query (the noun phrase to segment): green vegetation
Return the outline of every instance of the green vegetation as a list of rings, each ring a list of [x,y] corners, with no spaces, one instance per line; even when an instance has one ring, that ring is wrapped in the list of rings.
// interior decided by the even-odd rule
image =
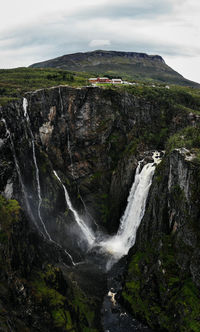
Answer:
[[[168,143],[167,147],[169,152],[176,148],[181,148],[183,147],[189,149],[200,149],[200,127],[199,125],[196,127],[187,127],[180,131],[176,134],[170,137]]]
[[[189,276],[189,272],[182,273],[179,268],[176,262],[175,255],[176,250],[173,246],[173,240],[171,236],[164,235],[155,239],[151,246],[146,247],[145,251],[138,252],[133,256],[129,265],[128,274],[126,281],[124,290],[122,294],[124,300],[135,315],[141,319],[145,319],[152,328],[162,328],[168,331],[191,332],[196,332],[200,330],[200,301],[199,292]],[[160,249],[158,250],[157,243],[160,243]]]
[[[64,282],[62,286],[62,275],[60,269],[49,264],[43,270],[36,273],[32,276],[31,280],[32,293],[34,297],[37,304],[41,307],[47,307],[53,321],[56,327],[64,328],[64,331],[69,331],[74,332],[78,330],[85,332],[98,332],[94,327],[96,325],[95,318],[94,308],[96,304],[94,303],[92,299],[88,298],[78,286],[77,284],[72,282],[72,283],[69,289]]]
[[[153,86],[143,82],[143,84],[131,85],[121,85],[117,87],[122,91],[131,93],[136,96],[144,98],[149,101],[167,106],[172,105],[179,109],[183,109],[188,112],[198,111],[200,115],[200,89],[195,89],[188,87],[183,87],[176,85],[170,85],[169,89],[164,86],[166,85],[156,84]]]
[[[61,270],[57,267],[44,262],[42,267],[35,262],[30,264],[26,262],[27,257],[25,251],[33,251],[31,242],[27,244],[25,238],[15,238],[16,234],[16,223],[18,226],[19,236],[21,236],[22,226],[21,221],[21,210],[17,201],[13,200],[7,200],[0,195],[0,266],[2,270],[0,284],[0,314],[1,326],[7,330],[7,318],[11,317],[20,331],[29,331],[29,322],[25,318],[23,320],[15,318],[16,307],[14,306],[21,304],[20,299],[14,299],[11,303],[4,298],[5,294],[9,298],[16,295],[17,284],[22,284],[26,291],[26,297],[22,297],[25,304],[27,300],[34,306],[34,315],[41,315],[42,323],[47,328],[51,325],[51,329],[74,332],[78,331],[89,332],[97,332],[95,317],[95,302],[86,296],[83,292],[75,283],[69,289],[67,283],[64,279]],[[7,279],[12,280],[8,285]]]
[[[191,151],[188,152],[188,157],[192,155],[192,161],[197,164],[200,164],[200,125],[195,126],[197,127],[187,127],[170,137],[167,143],[167,151],[170,152],[175,149],[178,148],[185,148]]]
[[[18,68],[14,69],[0,69],[0,104],[4,105],[8,102],[19,98],[26,92],[59,85],[68,85],[74,87],[80,87],[88,84],[88,79],[91,75],[91,73],[70,71],[60,69],[46,68],[41,69],[39,68]],[[136,96],[140,96],[150,101],[155,101],[169,104],[172,103],[178,107],[183,108],[184,106],[186,111],[196,110],[197,112],[200,111],[200,89],[195,89],[187,87],[175,86],[171,85],[169,90],[166,88],[164,83],[154,83],[153,88],[151,81],[146,81],[141,78],[136,81],[140,84],[132,85],[121,85],[103,84],[101,88],[108,89],[118,89],[125,92],[126,91],[135,95]],[[107,76],[105,71],[103,76]],[[98,76],[98,73],[94,74],[94,76]],[[111,75],[118,77],[117,72],[116,75]]]
[[[139,143],[139,139],[137,138],[134,139],[134,137],[127,146],[126,144],[126,147],[123,153],[125,157],[127,155],[132,155],[136,154]]]
[[[9,239],[13,229],[13,225],[19,220],[20,207],[17,201],[15,200],[7,200],[2,196],[0,194],[0,240],[1,242]]]
[[[133,128],[132,132],[129,133],[130,138],[129,142],[129,146],[127,146],[127,151],[131,150],[135,151],[137,149],[137,145],[142,143],[152,147],[161,149],[165,148],[166,143],[169,137],[169,128],[171,124],[171,116],[172,118],[175,112],[179,117],[186,120],[188,116],[200,115],[200,90],[186,87],[172,86],[168,89],[160,85],[153,87],[146,84],[140,84],[142,85],[126,86],[121,86],[117,87],[125,97],[126,92],[132,94],[141,100],[145,100],[145,105],[154,105],[156,111],[153,120],[153,125],[147,122],[145,126],[138,128]],[[174,148],[185,147],[189,149],[194,148],[198,149],[200,146],[199,126],[196,127],[186,128],[176,134],[177,135],[172,136],[167,144],[168,150]],[[141,108],[143,108],[143,104],[141,104]],[[186,127],[187,125],[187,119],[186,121]]]
[[[38,272],[35,276],[33,282],[32,280],[33,295],[37,304],[37,305],[46,306],[49,308],[49,311],[56,327],[63,327],[66,331],[71,330],[69,331],[75,332],[75,328],[74,328],[66,297],[62,294],[63,292],[60,288],[60,283],[59,276],[60,278],[60,273],[59,269],[51,265],[47,265],[43,272]]]
[[[42,88],[46,88],[59,85],[68,85],[76,87],[79,86],[87,85],[88,83],[89,74],[85,73],[80,73],[70,72],[65,70],[51,69],[44,69],[22,68],[17,68],[15,69],[0,69],[0,104],[3,105],[12,100],[16,100],[22,96],[25,92],[34,90]]]
[[[93,327],[97,325],[95,319],[95,310],[96,304],[94,300],[90,298],[79,288],[77,284],[73,283],[71,286],[70,291],[70,302],[76,316],[77,316],[78,330],[85,332],[97,332],[97,328]]]

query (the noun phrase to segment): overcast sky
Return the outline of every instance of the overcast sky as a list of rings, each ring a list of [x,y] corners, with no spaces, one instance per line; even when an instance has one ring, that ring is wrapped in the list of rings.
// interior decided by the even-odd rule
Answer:
[[[1,4],[0,19],[0,68],[7,68],[23,66],[27,66],[33,63],[49,59],[66,54],[82,51],[91,51],[97,49],[142,52],[161,55],[168,65],[187,78],[200,83],[200,0],[55,0],[37,0],[31,1],[19,0],[7,0]]]

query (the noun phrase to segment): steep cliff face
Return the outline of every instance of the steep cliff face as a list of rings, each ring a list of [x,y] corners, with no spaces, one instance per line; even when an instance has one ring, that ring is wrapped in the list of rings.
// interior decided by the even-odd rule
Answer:
[[[180,110],[175,111],[157,102],[152,103],[125,92],[119,93],[112,90],[106,90],[90,88],[76,89],[63,87],[44,90],[40,90],[27,95],[30,122],[28,123],[21,103],[12,104],[1,111],[2,115],[10,132],[14,144],[10,144],[10,139],[4,122],[1,122],[1,148],[2,154],[1,191],[5,191],[8,197],[13,195],[20,200],[21,191],[18,182],[19,175],[15,171],[16,162],[13,158],[13,153],[15,153],[27,194],[26,200],[33,207],[31,212],[33,220],[37,218],[37,203],[38,199],[37,186],[37,172],[34,160],[34,148],[38,165],[42,196],[42,212],[47,220],[47,231],[60,238],[60,228],[66,218],[70,224],[72,217],[63,216],[66,209],[62,186],[58,182],[53,174],[53,169],[60,171],[75,206],[79,208],[82,215],[86,214],[85,208],[87,208],[87,220],[91,225],[93,217],[97,222],[109,222],[108,228],[112,229],[116,228],[126,200],[127,194],[133,179],[137,153],[158,146],[162,147],[166,136],[182,127],[191,120],[188,113]],[[44,227],[40,225],[40,230],[45,233]],[[60,213],[58,219],[57,214],[58,209]],[[33,148],[33,138],[35,146]]]
[[[145,215],[138,232],[137,242],[134,255],[130,259],[123,296],[136,315],[140,316],[146,319],[151,326],[168,331],[198,331],[200,328],[199,318],[200,310],[200,299],[199,295],[200,277],[199,256],[200,258],[199,233],[200,235],[199,222],[200,209],[199,206],[199,164],[195,159],[195,155],[183,148],[181,149],[176,149],[166,155],[156,172],[150,193]]]
[[[20,318],[20,325],[24,320],[27,330],[33,322],[28,319],[27,307],[30,299],[31,306],[35,300],[37,306],[29,310],[35,318],[37,328],[45,331],[44,327],[60,331],[70,329],[85,331],[92,331],[98,328],[101,297],[96,285],[102,282],[101,287],[105,290],[105,275],[97,276],[93,286],[96,293],[92,296],[91,291],[79,275],[80,270],[88,279],[88,269],[78,270],[70,268],[85,258],[89,246],[81,220],[91,229],[91,234],[98,233],[100,227],[111,233],[116,231],[133,179],[138,160],[149,156],[148,151],[158,148],[162,150],[168,137],[188,125],[196,125],[199,121],[199,115],[182,107],[175,107],[164,99],[158,99],[135,95],[122,90],[91,88],[74,89],[68,87],[61,86],[25,94],[27,98],[20,102],[12,103],[0,109],[1,118],[0,125],[0,191],[6,199],[18,199],[24,215],[20,216],[18,226],[12,226],[7,238],[12,238],[1,247],[7,260],[14,264],[8,272],[4,261],[5,283],[13,296],[19,299],[12,308],[8,305],[2,307],[6,312],[15,311],[18,305],[24,313]],[[198,210],[198,196],[192,197],[199,188],[195,181],[199,169],[178,151],[167,155],[160,166],[154,178],[145,216],[138,235],[137,250],[143,252],[153,241],[156,233],[160,241],[155,240],[155,250],[159,251],[162,244],[168,255],[168,250],[173,245],[177,251],[177,255],[170,263],[187,276],[189,263],[190,268],[189,277],[195,288],[199,286],[199,272],[197,262],[199,256],[197,235],[192,227],[197,227]],[[18,280],[26,279],[26,292],[33,294],[22,299],[17,292],[15,277],[8,286],[12,273],[18,276]],[[16,324],[18,314],[4,315]],[[47,317],[38,318],[39,307],[46,313]],[[147,264],[147,288],[154,283],[149,277]],[[73,210],[73,206],[78,213],[79,221]],[[183,246],[183,253],[178,249]],[[157,254],[152,254],[153,261]],[[8,204],[3,200],[2,206]],[[52,297],[58,299],[54,303]]]

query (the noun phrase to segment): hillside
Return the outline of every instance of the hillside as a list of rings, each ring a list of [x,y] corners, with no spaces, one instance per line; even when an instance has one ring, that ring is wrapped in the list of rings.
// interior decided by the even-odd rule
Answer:
[[[133,80],[154,81],[163,83],[183,85],[186,86],[199,87],[199,84],[186,79],[167,65],[161,56],[157,55],[148,55],[144,53],[111,51],[97,50],[92,52],[69,54],[42,62],[33,64],[29,67],[36,68],[57,68],[75,71],[78,72],[84,72],[91,73],[91,75],[100,75],[119,76],[124,79]]]
[[[4,105],[10,101],[20,99],[22,95],[26,92],[33,90],[37,90],[42,88],[46,88],[59,85],[69,85],[75,87],[87,85],[89,76],[87,73],[79,73],[71,72],[64,70],[48,68],[43,70],[36,68],[28,68],[20,67],[22,68],[8,69],[0,69],[0,105]]]
[[[49,68],[39,69],[41,68],[25,68],[10,69],[0,69],[0,105],[5,105],[10,102],[20,100],[23,95],[27,92],[40,89],[49,88],[53,86],[69,86],[77,88],[80,88],[88,85],[88,78],[90,77],[89,73],[83,72],[67,71],[63,69]],[[191,87],[184,87],[176,85],[172,85],[169,90],[165,88],[165,84],[161,84],[157,83],[153,88],[152,83],[148,82],[144,83],[140,82],[139,84],[130,86],[126,85],[108,85],[104,84],[103,89],[107,89],[120,90],[130,92],[140,96],[142,94],[155,96],[153,94],[160,95],[165,94],[165,99],[173,100],[174,105],[184,103],[193,100],[196,110],[199,110],[199,101],[200,89]],[[187,107],[190,109],[190,102]]]

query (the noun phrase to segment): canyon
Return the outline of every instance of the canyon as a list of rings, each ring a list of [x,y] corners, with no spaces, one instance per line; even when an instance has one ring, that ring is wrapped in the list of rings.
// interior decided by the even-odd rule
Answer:
[[[200,329],[199,315],[200,311],[199,224],[199,192],[200,188],[199,155],[200,142],[198,134],[200,121],[199,100],[180,91],[174,98],[173,92],[163,87],[137,93],[133,90],[91,87],[73,88],[65,85],[30,92],[18,101],[13,101],[0,108],[0,190],[1,194],[0,233],[1,238],[0,331],[113,331],[122,331],[115,326],[111,316],[115,314],[121,317],[127,316],[130,331],[195,331]],[[138,322],[130,326],[136,317]],[[189,144],[185,129],[190,136]]]

